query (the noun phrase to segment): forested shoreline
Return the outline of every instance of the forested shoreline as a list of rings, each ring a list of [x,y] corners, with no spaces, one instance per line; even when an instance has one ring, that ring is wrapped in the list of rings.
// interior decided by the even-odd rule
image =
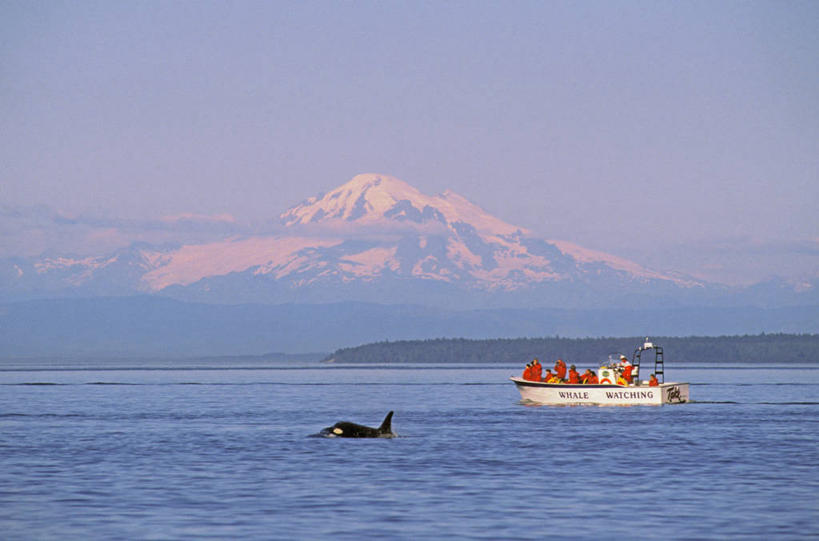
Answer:
[[[634,351],[644,343],[646,337],[616,337],[576,338],[545,337],[541,338],[495,339],[472,339],[450,338],[372,343],[356,347],[339,349],[327,357],[323,362],[348,363],[525,363],[536,357],[547,366],[558,358],[584,366],[592,365],[614,353],[622,353],[631,358]],[[706,337],[701,336],[681,337],[649,337],[650,342],[663,347],[665,362],[708,363],[766,363],[775,364],[819,362],[819,334],[760,334],[755,335]]]

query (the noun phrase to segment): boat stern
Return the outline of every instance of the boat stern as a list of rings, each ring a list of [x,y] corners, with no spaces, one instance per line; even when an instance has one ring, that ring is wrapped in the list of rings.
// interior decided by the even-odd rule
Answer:
[[[662,394],[662,404],[677,404],[689,402],[689,383],[680,383],[670,382],[661,384]]]

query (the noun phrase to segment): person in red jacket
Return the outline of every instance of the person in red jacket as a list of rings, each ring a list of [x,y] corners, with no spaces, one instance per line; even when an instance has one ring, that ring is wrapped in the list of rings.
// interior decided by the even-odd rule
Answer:
[[[576,369],[575,365],[571,365],[568,374],[568,384],[580,384],[580,376]]]
[[[633,378],[632,373],[634,368],[632,364],[626,359],[623,363],[623,371],[622,376],[625,381],[629,384],[631,384]]]
[[[659,385],[659,383],[657,379],[655,374],[651,374],[650,377],[649,382],[649,386],[655,386],[655,387]]]
[[[595,374],[597,373],[592,372],[591,376],[587,379],[587,384],[595,385],[599,384],[599,380],[597,375]]]
[[[561,380],[565,379],[567,367],[564,361],[559,358],[555,363],[554,370],[555,368],[555,374],[557,378]]]
[[[526,364],[525,368],[523,371],[522,375],[522,379],[527,380],[531,380],[532,378],[532,364],[531,362]]]
[[[542,377],[542,370],[543,368],[538,359],[534,359],[533,364],[533,370],[532,375],[534,381],[541,381]]]

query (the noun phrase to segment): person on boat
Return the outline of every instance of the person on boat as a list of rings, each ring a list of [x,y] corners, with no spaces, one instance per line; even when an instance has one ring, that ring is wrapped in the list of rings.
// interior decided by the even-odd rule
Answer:
[[[534,381],[541,381],[542,377],[542,371],[543,367],[542,366],[536,357],[533,361],[532,377]]]
[[[580,384],[580,376],[576,369],[576,365],[571,365],[568,374],[568,384]]]
[[[567,367],[565,363],[562,359],[558,359],[555,363],[554,370],[555,368],[555,374],[557,378],[561,380],[565,379],[566,375]]]
[[[556,376],[556,375],[552,373],[550,369],[546,369],[544,376],[542,380],[544,382],[554,384],[559,383],[563,383],[563,381]]]
[[[655,387],[659,385],[659,383],[655,374],[652,373],[650,376],[649,382],[649,386],[651,386]]]
[[[622,368],[622,378],[627,384],[631,384],[633,379],[632,373],[634,368],[630,362],[625,356],[621,355],[621,359],[620,364]]]
[[[527,380],[532,380],[532,363],[530,362],[528,363],[527,363],[524,370],[523,371],[522,375],[522,379]]]
[[[580,380],[582,384],[587,384],[590,377],[591,377],[592,373],[591,369],[587,369],[580,377]]]
[[[591,374],[589,378],[587,379],[586,383],[591,385],[595,385],[599,384],[599,379],[596,373],[595,372],[590,370]]]
[[[622,374],[623,379],[630,385],[633,381],[633,371],[634,367],[629,362],[625,367]]]

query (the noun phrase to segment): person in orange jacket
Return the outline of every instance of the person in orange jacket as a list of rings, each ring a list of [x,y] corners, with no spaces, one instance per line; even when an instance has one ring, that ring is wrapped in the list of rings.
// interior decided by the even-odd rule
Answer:
[[[580,384],[580,378],[579,374],[576,369],[575,365],[571,365],[568,374],[568,384]]]
[[[530,362],[531,363],[527,363],[523,371],[522,375],[522,379],[527,380],[527,381],[532,379],[532,363]]]
[[[587,380],[587,384],[595,385],[599,384],[599,380],[597,374],[592,371],[591,375]]]
[[[551,372],[551,370],[547,368],[543,377],[541,381],[549,383],[554,383],[556,378],[555,377]]]
[[[651,374],[650,377],[649,382],[649,386],[651,386],[655,387],[659,385],[659,383],[657,379],[655,374]]]
[[[565,363],[562,359],[558,359],[555,363],[554,370],[555,368],[555,374],[558,379],[563,380],[566,376],[566,372],[567,368]]]
[[[532,375],[534,381],[541,381],[542,377],[542,366],[538,359],[533,359],[533,370]]]

